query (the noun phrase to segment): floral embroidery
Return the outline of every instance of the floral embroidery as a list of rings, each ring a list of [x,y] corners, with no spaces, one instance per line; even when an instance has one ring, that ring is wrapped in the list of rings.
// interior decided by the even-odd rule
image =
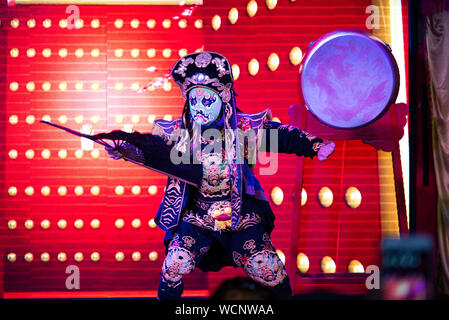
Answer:
[[[230,190],[230,178],[229,169],[226,161],[223,161],[222,156],[223,153],[209,153],[207,154],[202,154],[203,172],[203,177],[201,185],[199,189],[200,194],[204,197],[208,198],[214,197],[225,196],[229,194]],[[199,157],[200,153],[195,156]]]
[[[255,244],[255,240],[251,239],[252,240],[248,240],[244,243],[243,248],[243,249],[248,250],[252,253],[254,253],[254,252],[256,248]]]
[[[282,282],[287,276],[284,265],[282,263],[276,252],[271,251],[267,250],[263,250],[253,254],[250,258],[246,259],[243,267],[245,272],[253,279],[259,282],[264,285],[272,287]]]
[[[186,248],[191,248],[196,242],[196,241],[193,237],[189,236],[183,236],[182,238],[182,242],[183,241]]]
[[[186,75],[185,72],[187,69],[188,65],[189,65],[195,62],[194,61],[191,57],[187,58],[188,59],[183,58],[180,60],[181,62],[178,67],[174,72],[177,74],[179,74],[183,77],[187,76]]]
[[[320,148],[324,146],[324,143],[319,142],[315,142],[313,145],[313,150],[316,152],[318,152]]]
[[[163,264],[162,268],[162,272],[165,279],[169,281],[174,282],[180,281],[183,276],[191,272],[195,269],[195,264],[193,256],[191,252],[181,247],[174,245],[170,245],[168,252]]]
[[[242,255],[239,253],[235,251],[233,251],[232,256],[233,254],[233,259],[234,261],[238,267],[242,267],[241,266]]]
[[[208,52],[203,52],[198,55],[195,60],[195,65],[199,68],[204,68],[206,67],[210,64],[212,57]]]
[[[212,63],[216,65],[217,69],[218,73],[219,72],[218,76],[221,77],[224,75],[230,74],[230,71],[225,68],[226,66],[225,59],[221,59],[217,57],[212,60]]]

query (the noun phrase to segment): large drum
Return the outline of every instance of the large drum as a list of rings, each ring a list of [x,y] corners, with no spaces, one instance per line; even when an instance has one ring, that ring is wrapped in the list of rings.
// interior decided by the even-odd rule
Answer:
[[[350,129],[362,127],[380,118],[395,101],[399,86],[399,78],[398,67],[389,47],[379,39],[368,33],[353,29],[341,29],[329,33],[321,37],[309,46],[300,66],[302,92],[308,110],[322,122],[331,127]]]

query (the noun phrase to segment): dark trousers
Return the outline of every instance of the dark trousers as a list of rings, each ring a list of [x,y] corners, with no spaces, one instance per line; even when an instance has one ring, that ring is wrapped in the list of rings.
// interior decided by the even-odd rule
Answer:
[[[272,290],[279,299],[286,299],[292,294],[285,268],[277,254],[269,236],[261,224],[256,225],[240,231],[222,232],[208,230],[183,221],[179,226],[176,234],[170,243],[167,255],[163,263],[160,283],[158,291],[158,298],[162,300],[169,299],[179,299],[183,291],[183,285],[182,278],[194,270],[196,266],[214,242],[218,242],[232,259],[235,265],[242,268],[249,277]]]

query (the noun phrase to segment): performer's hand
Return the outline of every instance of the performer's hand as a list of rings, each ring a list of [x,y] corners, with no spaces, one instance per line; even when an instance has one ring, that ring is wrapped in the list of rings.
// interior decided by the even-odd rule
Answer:
[[[108,153],[109,157],[115,160],[117,160],[123,158],[123,154],[118,150],[113,148],[105,147],[105,149]]]
[[[336,146],[334,142],[330,141],[326,141],[324,146],[321,147],[317,154],[318,158],[318,160],[322,161],[327,159],[334,151]]]

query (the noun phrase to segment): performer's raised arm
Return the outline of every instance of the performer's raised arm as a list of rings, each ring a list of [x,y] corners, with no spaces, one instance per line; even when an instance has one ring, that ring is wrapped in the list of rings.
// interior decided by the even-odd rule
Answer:
[[[116,141],[125,141],[123,143],[114,148],[105,148],[111,158],[117,160],[122,158],[126,159],[130,159],[144,164],[163,174],[186,181],[197,186],[201,183],[203,173],[201,165],[197,164],[173,164],[170,157],[171,150],[173,146],[167,145],[163,138],[157,135],[146,133],[141,133],[137,132],[129,133],[118,130],[107,133],[101,133],[94,136],[97,139],[108,139]]]
[[[291,125],[282,124],[278,122],[267,120],[264,124],[264,134],[263,138],[265,143],[261,145],[265,145],[266,150],[261,150],[264,151],[292,154],[313,158],[316,155],[321,162],[326,159],[334,152],[335,146],[335,142],[324,140]],[[274,145],[272,141],[273,137],[277,137],[277,149]],[[275,134],[270,133],[271,130],[276,130]]]

